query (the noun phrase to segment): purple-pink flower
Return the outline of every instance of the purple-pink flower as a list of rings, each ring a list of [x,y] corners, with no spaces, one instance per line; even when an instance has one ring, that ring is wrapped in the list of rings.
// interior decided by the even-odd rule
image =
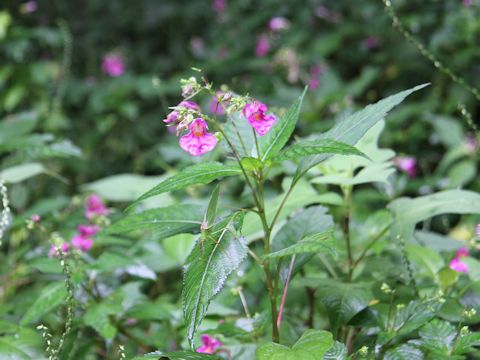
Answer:
[[[226,9],[227,4],[226,0],[213,0],[213,7],[214,11],[218,14],[223,13]]]
[[[34,223],[39,223],[41,220],[41,216],[37,214],[33,214],[30,218],[30,220]]]
[[[99,216],[108,215],[109,211],[107,207],[102,200],[100,196],[96,194],[92,194],[87,198],[85,212],[85,217],[90,220],[97,216]]]
[[[369,50],[373,50],[377,48],[378,48],[379,44],[380,44],[378,38],[374,36],[369,36],[363,40],[363,45],[365,49]]]
[[[48,254],[49,257],[53,257],[57,255],[57,246],[56,246],[52,244]],[[60,250],[64,253],[68,252],[70,245],[69,243],[65,242],[60,246]]]
[[[222,343],[218,340],[217,339],[206,334],[205,334],[201,336],[202,346],[197,349],[196,352],[200,353],[213,354],[217,348],[222,346]]]
[[[274,115],[266,114],[268,107],[263,103],[259,101],[255,101],[246,105],[243,110],[243,114],[258,134],[262,136],[269,132],[271,128],[275,123],[277,119]]]
[[[93,245],[93,240],[91,237],[93,236],[100,230],[98,226],[94,225],[79,225],[77,229],[77,234],[73,237],[71,241],[73,246],[78,249],[82,251],[86,251],[90,250]]]
[[[480,224],[477,224],[475,230],[475,235],[478,237],[480,237]]]
[[[258,37],[256,46],[255,51],[255,55],[258,57],[263,57],[267,55],[270,50],[271,46],[269,38],[264,34],[263,34]]]
[[[473,5],[473,0],[463,0],[463,4],[465,7],[469,7]]]
[[[112,53],[104,56],[102,62],[102,70],[108,75],[112,77],[118,77],[123,75],[125,71],[125,65],[124,61],[123,56],[117,53]]]
[[[453,270],[457,272],[467,273],[468,271],[468,265],[465,263],[461,261],[461,258],[469,255],[469,250],[465,247],[461,247],[456,251],[456,255],[455,256],[450,262],[449,267]]]
[[[411,177],[415,177],[417,174],[417,167],[416,169],[417,162],[415,158],[406,156],[407,157],[398,157],[393,160],[394,164],[401,170],[408,174]]]
[[[182,136],[179,140],[179,144],[182,149],[186,151],[193,156],[199,156],[204,154],[214,149],[217,143],[217,139],[214,134],[206,132],[207,126],[206,121],[201,118],[196,118],[189,126],[189,131],[186,135]]]
[[[323,71],[323,67],[321,65],[315,64],[311,66],[310,71],[309,89],[313,91],[314,91],[319,88],[320,82],[320,77]]]
[[[212,99],[209,105],[210,112],[213,114],[219,115],[223,115],[225,111],[224,110],[223,106],[219,101],[220,98],[224,95],[223,92],[219,92],[221,91],[217,92],[216,93],[216,94]]]
[[[268,27],[270,31],[275,32],[288,29],[290,27],[290,23],[287,18],[281,17],[274,17],[269,20]]]
[[[36,1],[32,0],[27,2],[22,5],[21,10],[24,13],[31,13],[35,12],[38,8],[38,5]]]
[[[168,124],[172,124],[176,125],[180,122],[179,117],[179,113],[176,109],[168,114],[166,119],[162,120]],[[177,107],[181,107],[198,111],[200,110],[200,108],[198,104],[194,102],[190,101],[183,101],[177,105]]]

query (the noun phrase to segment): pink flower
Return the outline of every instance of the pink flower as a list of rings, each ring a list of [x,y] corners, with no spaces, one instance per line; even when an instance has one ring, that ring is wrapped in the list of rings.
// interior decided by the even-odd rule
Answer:
[[[113,54],[108,54],[103,57],[102,64],[102,70],[108,75],[112,77],[118,77],[124,74],[125,70],[125,66],[123,56],[119,54],[111,53]]]
[[[311,66],[310,71],[310,77],[309,86],[310,90],[314,91],[319,88],[320,82],[320,77],[323,71],[323,67],[317,64],[315,64]]]
[[[468,271],[468,265],[465,263],[461,261],[459,257],[456,257],[450,261],[449,267],[453,270],[457,272],[467,273]]]
[[[288,29],[290,27],[290,23],[287,18],[281,17],[274,17],[269,20],[268,27],[270,31],[275,32]]]
[[[168,114],[166,119],[162,121],[168,124],[177,124],[180,122],[178,116],[179,118],[179,113],[176,109]],[[200,108],[198,104],[194,102],[190,101],[183,101],[177,105],[177,107],[181,107],[198,111],[200,110]]]
[[[477,224],[475,229],[475,233],[477,237],[480,237],[480,224]]]
[[[82,251],[88,251],[92,248],[93,244],[93,239],[77,234],[72,238],[71,242],[74,247]]]
[[[199,156],[204,154],[214,149],[217,143],[217,139],[214,134],[206,132],[207,125],[205,121],[201,118],[196,118],[189,126],[189,133],[183,136],[179,140],[179,144],[182,149],[186,151],[193,156]]]
[[[480,146],[480,145],[475,135],[469,134],[466,138],[465,144],[464,146],[468,153],[475,153]]]
[[[213,354],[217,348],[222,346],[222,343],[218,340],[217,339],[206,334],[205,334],[201,336],[202,346],[197,349],[196,352],[200,353]]]
[[[416,167],[417,163],[416,159],[413,157],[398,157],[393,160],[393,161],[396,166],[401,170],[408,174],[410,177],[414,177],[418,174],[417,173]]]
[[[24,13],[31,13],[35,12],[38,8],[38,5],[36,1],[32,0],[27,2],[22,5],[21,10]]]
[[[86,203],[85,216],[87,219],[91,219],[97,216],[108,215],[109,212],[108,209],[98,194],[93,194],[88,197]]]
[[[49,257],[53,257],[57,255],[57,246],[56,246],[52,244],[48,254]],[[64,253],[68,252],[70,245],[69,243],[65,242],[60,246],[60,250]]]
[[[465,7],[469,7],[473,5],[473,0],[463,0],[463,4]]]
[[[256,46],[255,51],[255,55],[258,57],[263,57],[267,55],[270,50],[271,46],[270,41],[266,35],[263,34],[258,37]]]
[[[373,36],[369,36],[363,40],[363,45],[365,49],[369,50],[373,50],[379,47],[379,41],[377,37]]]
[[[274,115],[266,114],[268,107],[263,103],[259,101],[255,101],[246,105],[243,110],[243,114],[258,134],[262,136],[269,132],[271,128],[275,123],[277,119]]]
[[[219,14],[224,12],[226,10],[226,6],[227,6],[226,0],[213,0],[213,8],[215,12]]]
[[[469,254],[468,248],[464,247],[462,247],[458,249],[456,253],[456,257],[459,258],[468,256]]]
[[[221,92],[217,92],[215,96],[216,97],[213,97],[209,105],[210,111],[213,114],[219,115],[223,115],[224,113],[224,109],[222,104],[218,101],[221,96],[223,96],[223,93]]]
[[[30,218],[31,221],[35,223],[39,223],[41,220],[41,216],[37,214],[33,214]]]
[[[94,225],[79,225],[77,229],[78,230],[78,234],[83,237],[90,237],[95,235],[100,230],[98,226]]]

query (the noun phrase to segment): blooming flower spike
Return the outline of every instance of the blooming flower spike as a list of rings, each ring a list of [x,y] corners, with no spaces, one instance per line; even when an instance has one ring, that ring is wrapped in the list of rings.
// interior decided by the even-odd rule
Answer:
[[[260,101],[255,101],[246,105],[243,110],[244,115],[255,130],[260,136],[262,136],[269,132],[271,128],[275,123],[277,119],[274,115],[266,114],[268,107]]]
[[[179,139],[179,143],[182,149],[186,151],[193,156],[199,156],[204,154],[214,149],[217,143],[217,139],[214,134],[206,132],[207,126],[206,121],[201,118],[198,118],[189,124],[189,130],[188,134],[184,135]]]
[[[202,346],[197,349],[196,352],[200,353],[213,354],[218,347],[222,346],[222,343],[218,340],[217,339],[206,334],[205,334],[201,336]]]

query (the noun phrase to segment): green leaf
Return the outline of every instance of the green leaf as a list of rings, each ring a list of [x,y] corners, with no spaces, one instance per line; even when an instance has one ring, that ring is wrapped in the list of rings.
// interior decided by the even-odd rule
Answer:
[[[388,350],[385,355],[384,360],[423,360],[425,359],[424,355],[420,349],[416,346],[412,344],[404,344],[398,347]]]
[[[105,299],[100,303],[90,304],[83,318],[85,324],[94,328],[104,339],[110,340],[114,338],[117,332],[117,328],[111,323],[110,316],[120,314],[123,310],[121,303],[121,298],[117,295],[116,295],[109,298]]]
[[[305,360],[322,360],[324,353],[334,345],[334,341],[331,333],[321,330],[315,330],[311,329],[306,331],[296,343],[290,348],[286,346],[274,343],[268,343],[264,344],[258,348],[256,354],[258,360],[296,360],[300,359]]]
[[[9,360],[46,360],[43,349],[44,345],[44,341],[38,332],[34,330],[23,328],[16,328],[19,330],[14,333],[6,335],[0,336],[0,359]],[[6,329],[2,328],[3,333]]]
[[[241,163],[245,170],[250,172],[257,171],[262,169],[264,164],[263,165],[262,161],[256,158],[250,157],[245,157],[241,159]]]
[[[316,292],[318,297],[325,307],[329,318],[332,331],[334,334],[338,331],[339,327],[346,324],[357,314],[368,306],[373,297],[372,293],[365,285],[361,284],[341,283],[337,281],[324,279],[325,280],[320,280]]]
[[[190,185],[199,184],[208,184],[214,180],[222,177],[240,175],[242,170],[236,165],[227,165],[216,162],[212,162],[210,163],[201,163],[186,168],[177,174],[165,180],[138,198],[131,206],[141,201],[154,196],[170,191],[182,189]]]
[[[42,164],[38,163],[28,163],[19,165],[8,168],[0,172],[0,178],[4,179],[6,182],[15,183],[21,182],[37,175],[47,172],[45,168]]]
[[[457,334],[455,327],[448,322],[437,319],[433,319],[432,321],[422,327],[419,332],[421,339],[421,347],[428,352],[430,356],[440,359],[441,358],[448,358],[452,346]]]
[[[456,342],[455,342],[453,350],[453,354],[460,355],[476,351],[479,349],[474,349],[474,345],[476,347],[480,346],[480,332],[469,332],[465,334],[460,333],[459,337],[458,337]]]
[[[205,217],[206,224],[210,227],[210,225],[214,224],[215,219],[216,217],[218,201],[219,195],[220,187],[221,186],[217,185],[212,193],[207,209],[207,211]]]
[[[295,128],[300,112],[305,94],[307,90],[306,86],[302,94],[298,99],[278,121],[267,134],[259,138],[260,158],[263,162],[275,156],[284,146],[288,141]]]
[[[161,351],[154,351],[156,352],[149,353],[142,356],[137,356],[131,360],[157,360],[163,358],[167,358],[171,360],[220,360],[224,359],[218,356],[207,354],[188,351],[165,352]]]
[[[429,84],[424,84],[388,97],[357,112],[340,122],[330,130],[319,137],[321,139],[327,138],[339,141],[351,145],[355,145],[371,127],[386,116],[389,111],[404,100],[410,94],[427,86]],[[322,154],[309,157],[303,160],[296,172],[295,179],[299,178],[308,170],[331,156],[328,154]]]
[[[228,276],[235,270],[236,270],[247,254],[247,248],[244,239],[234,236],[229,228],[235,215],[218,224],[206,233],[209,234],[199,239],[186,261],[182,294],[183,308],[188,338],[192,346],[194,336],[199,326],[207,311],[210,302],[213,298],[222,288]]]
[[[337,141],[330,139],[320,139],[316,140],[298,142],[281,151],[279,155],[273,159],[276,161],[280,161],[292,159],[296,159],[310,155],[327,154],[350,155],[356,155],[368,158],[365,154],[353,146]]]
[[[25,325],[32,322],[38,320],[42,316],[48,313],[64,302],[67,295],[67,291],[63,282],[56,282],[49,285],[42,289],[40,294],[33,304],[27,311],[21,321],[21,325]]]
[[[230,119],[226,123],[224,129],[225,134],[233,145],[237,152],[241,158],[253,156],[253,152],[252,152],[255,147],[255,141],[252,128],[247,119],[243,116],[242,112],[236,112],[231,115]],[[226,141],[223,141],[222,143],[226,151],[231,151],[230,147]]]
[[[167,207],[147,210],[139,213],[129,214],[115,223],[106,228],[104,232],[108,234],[116,234],[127,233],[139,230],[146,230],[151,231],[159,238],[164,238],[181,233],[198,233],[200,230],[200,226],[203,218],[204,210],[203,206],[184,204],[180,204]]]
[[[419,301],[415,300],[410,302],[396,313],[393,329],[395,336],[409,333],[417,329],[433,318],[442,305],[437,300],[423,301]]]
[[[345,360],[347,359],[348,351],[345,345],[339,341],[335,341],[334,345],[326,352],[323,358],[323,360]]]
[[[394,214],[394,222],[391,233],[392,239],[402,238],[405,241],[409,241],[413,233],[417,223],[438,215],[445,214],[459,214],[480,213],[480,194],[471,191],[461,190],[448,190],[433,194],[415,198],[404,198],[396,199],[387,206]]]
[[[332,255],[332,256],[336,256],[335,245],[335,240],[331,231],[327,231],[308,236],[302,239],[298,242],[290,246],[278,251],[269,254],[264,257],[267,258],[275,258],[287,256],[295,254],[306,253],[328,253]]]

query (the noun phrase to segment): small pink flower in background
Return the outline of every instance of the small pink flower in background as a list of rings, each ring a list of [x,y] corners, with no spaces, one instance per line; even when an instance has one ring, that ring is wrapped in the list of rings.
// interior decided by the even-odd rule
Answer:
[[[323,66],[316,64],[315,64],[311,66],[310,71],[310,75],[309,86],[310,90],[314,91],[317,90],[320,85],[320,78],[323,72]]]
[[[31,13],[35,12],[38,8],[38,5],[36,1],[32,0],[25,3],[21,6],[21,12],[26,13]]]
[[[168,114],[166,119],[162,121],[168,124],[178,124],[179,120],[179,112],[175,110]],[[178,107],[183,107],[187,109],[190,109],[198,111],[200,110],[200,106],[196,103],[191,101],[183,101],[176,106]]]
[[[223,13],[226,10],[227,2],[226,0],[213,0],[213,8],[216,13],[219,14]]]
[[[465,257],[469,255],[469,251],[468,248],[464,247],[459,248],[456,252],[456,257],[461,258],[461,257]]]
[[[325,20],[332,23],[336,23],[341,21],[341,16],[337,13],[328,9],[328,8],[322,5],[320,5],[315,8],[314,12],[316,16]]]
[[[213,114],[219,115],[223,115],[225,111],[224,110],[223,105],[218,101],[221,96],[223,96],[223,93],[221,92],[217,92],[215,96],[216,97],[213,97],[209,105],[210,112]]]
[[[465,7],[469,7],[473,5],[473,0],[463,0],[463,4]]]
[[[125,65],[124,60],[122,55],[114,53],[104,55],[102,62],[102,69],[104,73],[112,77],[118,77],[123,75],[125,71]]]
[[[217,339],[206,334],[205,334],[201,336],[202,346],[197,349],[196,352],[200,353],[213,354],[217,348],[222,346],[222,343],[218,340]]]
[[[413,157],[398,157],[393,160],[393,161],[396,166],[401,170],[408,174],[411,177],[415,177],[417,174],[417,168],[416,170],[417,163],[416,159]]]
[[[108,215],[109,211],[99,195],[95,194],[93,194],[88,197],[86,202],[85,217],[90,220],[97,216]]]
[[[269,20],[268,27],[270,31],[275,32],[288,29],[290,27],[290,23],[287,18],[281,17],[274,17]]]
[[[475,135],[470,134],[468,135],[467,136],[465,142],[465,148],[469,153],[473,153],[477,151],[479,149],[480,145]]]
[[[255,55],[258,57],[263,57],[267,55],[270,50],[271,46],[269,38],[264,34],[263,34],[258,37],[256,46],[255,51]]]
[[[182,149],[186,151],[193,156],[199,156],[204,154],[214,149],[217,143],[217,139],[214,134],[206,132],[207,126],[205,121],[201,118],[196,118],[189,126],[189,133],[183,136],[179,140],[179,144]]]
[[[368,36],[370,37],[365,38],[362,43],[364,48],[368,50],[373,50],[379,47],[379,41],[377,37],[373,36]]]
[[[243,110],[243,114],[258,134],[262,136],[269,132],[271,128],[275,123],[277,119],[274,115],[266,114],[268,107],[263,103],[259,101],[255,101],[246,105]]]
[[[49,257],[53,257],[57,255],[57,246],[53,245],[52,244],[48,254]],[[64,253],[68,252],[69,248],[70,248],[70,244],[65,242],[60,247],[61,251]]]
[[[84,251],[88,251],[92,248],[93,244],[93,239],[87,237],[83,237],[79,233],[72,238],[71,242],[74,247],[79,250]]]
[[[77,229],[79,235],[83,237],[89,237],[93,236],[98,233],[98,232],[100,229],[98,226],[94,225],[79,225]]]
[[[30,219],[31,221],[35,223],[39,223],[41,220],[41,216],[37,214],[35,214],[31,216]]]
[[[460,260],[461,259],[456,257],[450,261],[449,267],[453,270],[457,272],[467,273],[468,271],[468,265]]]
[[[477,237],[480,237],[480,224],[477,224],[475,229],[475,233]]]

